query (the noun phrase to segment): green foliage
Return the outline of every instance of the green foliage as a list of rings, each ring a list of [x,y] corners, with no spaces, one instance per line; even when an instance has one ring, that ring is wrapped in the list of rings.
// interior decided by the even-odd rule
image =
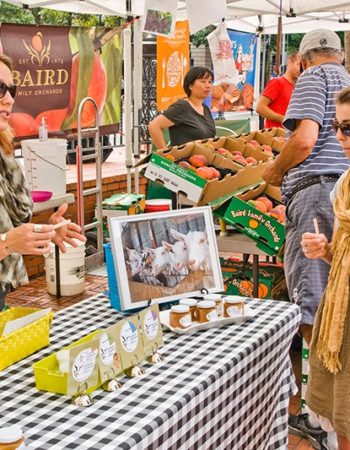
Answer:
[[[26,10],[7,3],[1,2],[0,9],[0,23],[18,23],[25,24],[36,23],[32,20],[34,20],[33,15],[30,10]]]
[[[101,16],[97,15],[75,14],[67,12],[63,12],[49,9],[39,8],[24,9],[5,2],[1,2],[0,9],[0,23],[17,23],[26,24],[47,25],[70,26],[79,26],[88,27],[100,25],[100,26],[113,27],[119,26],[126,21],[122,18],[114,16]]]
[[[216,26],[212,25],[210,25],[195,33],[190,36],[190,41],[195,47],[199,47],[201,45],[208,46],[208,42],[206,38],[215,28],[216,30]]]

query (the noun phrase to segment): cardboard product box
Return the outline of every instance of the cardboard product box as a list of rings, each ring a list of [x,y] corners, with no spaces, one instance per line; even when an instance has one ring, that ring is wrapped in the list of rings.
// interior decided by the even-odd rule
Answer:
[[[112,196],[103,200],[102,205],[104,211],[108,217],[113,217],[117,215],[131,215],[136,214],[143,213],[145,208],[145,195],[141,194],[116,193],[112,195]],[[109,213],[109,211],[113,211],[115,213]]]
[[[104,199],[102,203],[103,227],[103,234],[105,238],[109,238],[108,222],[108,218],[111,217],[139,214],[144,212],[145,208],[145,195],[139,194],[117,193],[108,198]],[[96,211],[95,216],[96,218]]]
[[[253,287],[253,271],[252,264],[236,260],[220,258],[221,268],[224,282],[225,294],[252,297]],[[264,299],[271,299],[289,301],[288,293],[283,268],[280,264],[259,263],[259,269],[258,278],[259,282],[258,293],[259,298]]]
[[[206,145],[212,146],[215,150],[222,149],[228,150],[229,152],[233,152],[237,151],[241,152],[244,158],[251,157],[255,158],[258,161],[267,161],[271,156],[265,153],[261,146],[255,147],[248,145],[246,141],[238,137],[232,136],[224,137],[210,139],[200,142]],[[230,158],[230,156],[226,156],[226,157]]]
[[[278,155],[284,143],[284,138],[283,140],[280,138],[284,137],[284,129],[282,137],[279,132],[274,130],[280,130],[276,128],[270,128],[243,134],[238,137],[246,142],[247,147],[260,148],[262,152],[267,152],[268,157],[272,157],[270,153],[272,150],[273,156]],[[259,146],[254,145],[249,142],[253,140],[258,142]]]
[[[186,144],[180,147],[174,147],[153,153],[138,163],[137,166],[147,163],[144,176],[150,180],[159,182],[168,189],[179,194],[195,204],[200,205],[204,205],[220,197],[233,192],[248,184],[247,180],[253,180],[253,182],[257,182],[262,179],[262,175],[264,171],[264,163],[260,162],[256,165],[242,166],[217,153],[211,148],[202,144],[199,141]],[[199,176],[193,171],[179,166],[176,162],[183,159],[188,158],[194,154],[204,155],[208,159],[208,164],[228,173],[221,179],[215,179],[207,180]]]
[[[256,241],[258,247],[269,255],[277,255],[281,257],[285,240],[285,234],[284,225],[274,218],[262,212],[247,201],[263,195],[269,197],[274,203],[281,203],[281,194],[279,188],[269,185],[262,181],[251,185],[236,192],[230,196],[223,197],[211,203],[215,215],[227,222],[246,235]]]
[[[285,129],[277,127],[271,127],[273,128],[263,129],[266,131],[270,133],[275,137],[285,137],[286,133]]]

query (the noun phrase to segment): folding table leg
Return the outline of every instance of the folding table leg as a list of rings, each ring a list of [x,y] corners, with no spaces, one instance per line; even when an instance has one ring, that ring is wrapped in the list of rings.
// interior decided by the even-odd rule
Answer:
[[[257,255],[253,255],[253,296],[254,298],[258,298],[258,294],[259,282],[258,278],[259,268],[259,256]]]

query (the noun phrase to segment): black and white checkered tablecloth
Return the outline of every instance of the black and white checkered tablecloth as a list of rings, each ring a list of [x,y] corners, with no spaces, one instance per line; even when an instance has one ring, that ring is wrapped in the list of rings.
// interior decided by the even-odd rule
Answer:
[[[146,366],[145,377],[131,379],[123,378],[124,385],[122,390],[110,393],[99,390],[94,393],[95,405],[82,410],[70,404],[70,398],[36,390],[31,364],[96,329],[113,324],[121,315],[109,306],[108,298],[101,294],[57,313],[52,325],[51,346],[0,372],[0,426],[15,424],[21,425],[31,449],[49,450],[60,449],[97,449],[178,450],[201,449],[246,450],[287,449],[287,417],[289,396],[295,385],[288,353],[291,340],[300,320],[299,307],[288,303],[269,301],[253,301],[249,304],[258,310],[256,317],[244,323],[199,332],[190,336],[165,332],[165,345],[162,351],[166,359],[162,365]]]

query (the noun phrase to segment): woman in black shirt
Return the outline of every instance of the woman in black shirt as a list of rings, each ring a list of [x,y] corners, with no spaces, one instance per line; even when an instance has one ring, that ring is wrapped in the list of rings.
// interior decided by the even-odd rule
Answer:
[[[204,67],[194,67],[186,74],[183,85],[187,98],[179,100],[172,105],[165,111],[159,115],[150,123],[148,128],[154,145],[158,148],[167,148],[162,129],[169,128],[170,142],[172,146],[180,145],[195,140],[215,137],[215,125],[209,109],[203,102],[210,93],[213,79],[213,73],[208,69]]]

